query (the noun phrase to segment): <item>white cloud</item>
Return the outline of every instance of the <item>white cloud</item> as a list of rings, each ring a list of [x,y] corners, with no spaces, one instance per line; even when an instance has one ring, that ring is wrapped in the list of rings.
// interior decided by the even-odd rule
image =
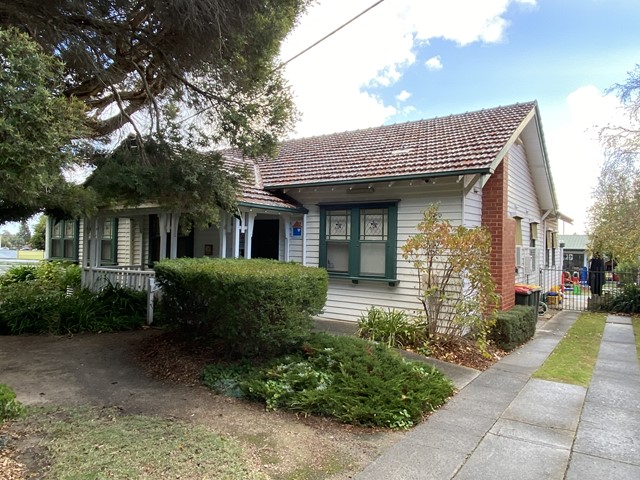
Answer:
[[[430,70],[435,71],[442,70],[443,66],[441,62],[441,57],[438,55],[429,59],[425,62],[426,67]]]
[[[411,93],[405,90],[402,90],[397,96],[396,94],[396,99],[400,102],[404,102],[411,97]]]
[[[586,233],[587,211],[592,202],[591,195],[596,185],[604,158],[598,135],[600,128],[608,123],[620,118],[620,104],[614,95],[604,95],[594,86],[585,86],[574,91],[567,96],[564,108],[562,126],[546,131],[546,140],[557,197],[561,211],[574,219],[574,225],[565,225],[565,233]]]
[[[397,111],[394,107],[384,104],[381,99],[363,91],[364,87],[385,88],[394,85],[402,76],[403,72],[416,61],[416,49],[434,38],[443,38],[461,45],[477,42],[502,42],[508,22],[502,17],[512,4],[535,4],[535,0],[450,0],[446,2],[430,2],[411,0],[387,0],[286,66],[285,74],[294,89],[297,105],[303,116],[296,129],[296,136],[326,133],[381,124]],[[286,61],[371,5],[371,0],[325,0],[312,6],[285,42],[281,50],[282,61]]]

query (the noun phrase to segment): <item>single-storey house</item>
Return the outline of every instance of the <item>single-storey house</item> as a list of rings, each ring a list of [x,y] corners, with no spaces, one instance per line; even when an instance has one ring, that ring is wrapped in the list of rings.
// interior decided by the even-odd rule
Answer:
[[[163,258],[212,256],[216,257],[273,258],[327,269],[331,280],[323,318],[355,322],[370,305],[420,311],[416,270],[402,258],[400,247],[414,233],[428,204],[438,203],[440,213],[453,224],[474,227],[485,226],[492,235],[491,267],[504,310],[515,303],[514,283],[545,283],[544,266],[562,265],[562,253],[558,244],[557,227],[559,219],[567,220],[558,209],[537,103],[528,102],[437,118],[285,141],[275,159],[249,159],[226,150],[226,161],[248,165],[253,175],[239,194],[239,214],[224,214],[221,223],[205,229],[191,229],[187,236],[179,233],[180,212],[167,212],[153,205],[100,211],[96,217],[72,221],[51,222],[47,235],[48,258],[64,258],[80,262],[84,269],[83,283],[95,287],[106,279],[141,289],[153,275],[153,262]]]
[[[559,235],[559,242],[564,245],[563,249],[564,253],[563,264],[563,270],[571,272],[580,272],[583,267],[587,268],[589,264],[588,250],[589,240],[589,236],[587,235],[571,234],[573,235]]]

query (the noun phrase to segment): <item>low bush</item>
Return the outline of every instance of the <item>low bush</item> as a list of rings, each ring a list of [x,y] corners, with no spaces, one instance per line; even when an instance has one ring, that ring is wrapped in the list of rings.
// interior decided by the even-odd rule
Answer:
[[[0,278],[0,334],[46,333],[59,334],[85,332],[103,332],[125,330],[136,328],[144,323],[146,315],[146,293],[136,292],[117,286],[110,286],[97,293],[84,289],[80,289],[80,268],[76,265],[59,262],[43,262],[37,266],[19,267],[13,268]],[[71,287],[72,294],[67,293],[67,287]]]
[[[75,289],[81,287],[81,266],[69,262],[59,261],[43,261],[35,265],[21,265],[12,267],[4,274],[0,278],[0,288],[15,284],[21,284],[27,282],[37,282],[49,289],[64,292],[69,288]]]
[[[161,309],[164,320],[193,334],[218,339],[228,353],[245,357],[277,355],[301,343],[309,334],[313,325],[312,316],[321,312],[326,300],[328,280],[326,270],[262,259],[184,259],[159,261],[154,267],[163,292]]]
[[[274,359],[266,365],[253,367],[247,365],[230,367],[210,366],[204,370],[204,383],[218,392],[233,392],[237,397],[239,392],[249,398],[265,402],[268,409],[286,409],[308,414],[328,415],[350,424],[405,429],[417,424],[423,416],[441,406],[454,391],[450,381],[434,367],[423,363],[405,361],[399,354],[383,345],[349,337],[335,337],[325,334],[313,334],[308,341],[294,354]]]
[[[498,312],[496,322],[491,331],[489,337],[499,348],[508,351],[512,350],[532,338],[535,333],[537,318],[537,312],[533,307],[524,305],[516,305],[511,310]]]
[[[415,349],[423,348],[427,340],[427,329],[426,325],[410,317],[405,311],[392,309],[384,310],[377,307],[370,307],[365,314],[361,315],[358,321],[358,326],[357,335],[362,338],[377,342],[384,343],[386,346],[404,349],[410,348]]]
[[[620,293],[614,296],[604,298],[603,302],[599,306],[599,310],[614,313],[636,314],[640,312],[640,286],[633,284],[626,284]]]
[[[0,384],[0,425],[7,420],[15,419],[23,417],[26,413],[25,407],[17,400],[15,392],[8,386],[4,384]]]

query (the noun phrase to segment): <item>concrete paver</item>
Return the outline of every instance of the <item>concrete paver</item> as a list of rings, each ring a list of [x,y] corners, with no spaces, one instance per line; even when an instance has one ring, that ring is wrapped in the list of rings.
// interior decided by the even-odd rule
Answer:
[[[500,479],[561,480],[640,479],[640,374],[631,322],[628,317],[608,316],[593,379],[588,390],[582,387],[530,378],[532,373],[542,364],[578,316],[577,312],[564,311],[540,326],[534,339],[472,380],[454,398],[422,424],[415,428],[356,477],[361,480],[388,480],[431,479],[435,480]]]

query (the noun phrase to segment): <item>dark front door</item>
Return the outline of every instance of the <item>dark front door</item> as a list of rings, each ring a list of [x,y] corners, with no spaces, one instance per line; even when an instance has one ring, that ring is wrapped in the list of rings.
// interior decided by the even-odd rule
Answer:
[[[252,258],[258,258],[279,259],[279,219],[255,219],[254,224],[253,235],[251,244],[252,252],[251,254]]]

